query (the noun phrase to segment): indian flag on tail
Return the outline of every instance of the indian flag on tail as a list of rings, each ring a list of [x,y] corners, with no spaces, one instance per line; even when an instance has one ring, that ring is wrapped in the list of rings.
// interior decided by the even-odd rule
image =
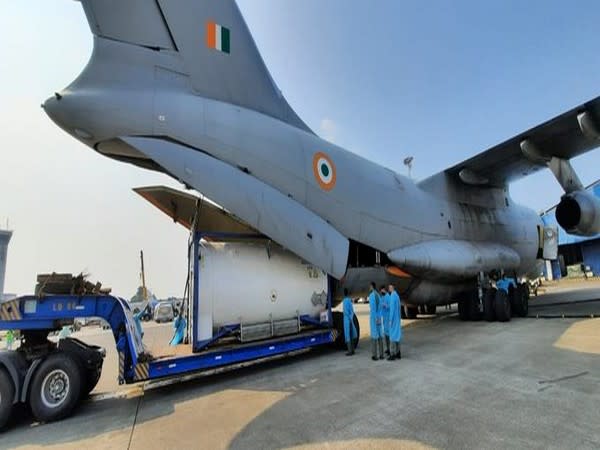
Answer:
[[[230,30],[214,22],[208,21],[206,29],[206,42],[208,47],[229,54],[230,52]]]

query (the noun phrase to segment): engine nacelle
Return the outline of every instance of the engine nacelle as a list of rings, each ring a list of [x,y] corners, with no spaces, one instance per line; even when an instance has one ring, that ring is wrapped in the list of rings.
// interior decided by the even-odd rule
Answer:
[[[558,223],[567,233],[582,236],[591,236],[600,233],[600,199],[589,193],[584,191],[577,191],[563,196],[556,209],[556,218]]]

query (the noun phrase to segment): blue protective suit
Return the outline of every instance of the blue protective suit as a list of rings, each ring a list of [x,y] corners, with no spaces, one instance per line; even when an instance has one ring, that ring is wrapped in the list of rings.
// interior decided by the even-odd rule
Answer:
[[[390,297],[389,293],[384,294],[386,295],[381,296],[381,313],[383,329],[385,336],[389,336],[389,326],[390,304]]]
[[[400,342],[402,335],[401,323],[400,304],[400,298],[397,292],[395,291],[388,295],[390,299],[389,306],[390,310],[389,315],[389,333],[390,341],[395,342]]]
[[[171,346],[175,346],[180,344],[183,342],[186,330],[187,325],[187,321],[180,315],[174,320],[173,327],[175,331],[174,335],[170,343]]]
[[[143,310],[133,315],[135,325],[139,335],[142,339],[144,336],[144,334],[141,322],[141,318],[144,313],[145,310]]]
[[[380,339],[383,335],[382,331],[381,316],[381,298],[378,292],[372,290],[369,295],[370,317],[370,334],[372,339]]]
[[[354,325],[353,319],[354,315],[354,311],[352,302],[350,298],[345,297],[343,301],[343,309],[344,327],[344,331],[345,341],[349,342],[357,337],[357,331]]]
[[[510,285],[512,285],[514,289],[515,287],[516,289],[516,283],[515,283],[513,278],[503,278],[497,281],[496,280],[496,285],[497,289],[499,289],[504,290],[508,295]]]

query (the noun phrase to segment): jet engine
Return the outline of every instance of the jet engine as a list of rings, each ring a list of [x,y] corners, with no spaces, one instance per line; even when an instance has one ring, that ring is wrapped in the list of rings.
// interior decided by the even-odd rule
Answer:
[[[581,236],[591,236],[600,233],[600,199],[589,193],[584,191],[576,191],[563,196],[556,210],[556,219],[560,226],[568,233]]]

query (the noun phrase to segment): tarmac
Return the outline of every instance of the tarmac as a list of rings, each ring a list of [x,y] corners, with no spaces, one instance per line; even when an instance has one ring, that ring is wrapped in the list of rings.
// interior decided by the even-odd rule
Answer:
[[[600,448],[600,319],[587,318],[586,314],[600,315],[600,281],[591,281],[547,287],[547,294],[531,299],[531,318],[515,319],[508,323],[460,322],[454,310],[439,309],[438,317],[405,322],[401,361],[371,361],[368,337],[368,305],[355,305],[361,324],[361,343],[355,356],[347,358],[342,351],[320,350],[255,366],[161,387],[155,385],[117,387],[116,382],[116,361],[108,333],[84,330],[83,338],[106,346],[109,350],[102,379],[91,400],[85,401],[71,418],[56,423],[37,424],[24,412],[0,438],[0,448],[101,449],[193,448],[198,449],[263,449],[296,448],[300,449],[475,448]],[[170,326],[149,325],[144,339],[162,341],[170,336]],[[537,318],[542,308],[548,318]],[[574,307],[577,317],[569,318]]]

